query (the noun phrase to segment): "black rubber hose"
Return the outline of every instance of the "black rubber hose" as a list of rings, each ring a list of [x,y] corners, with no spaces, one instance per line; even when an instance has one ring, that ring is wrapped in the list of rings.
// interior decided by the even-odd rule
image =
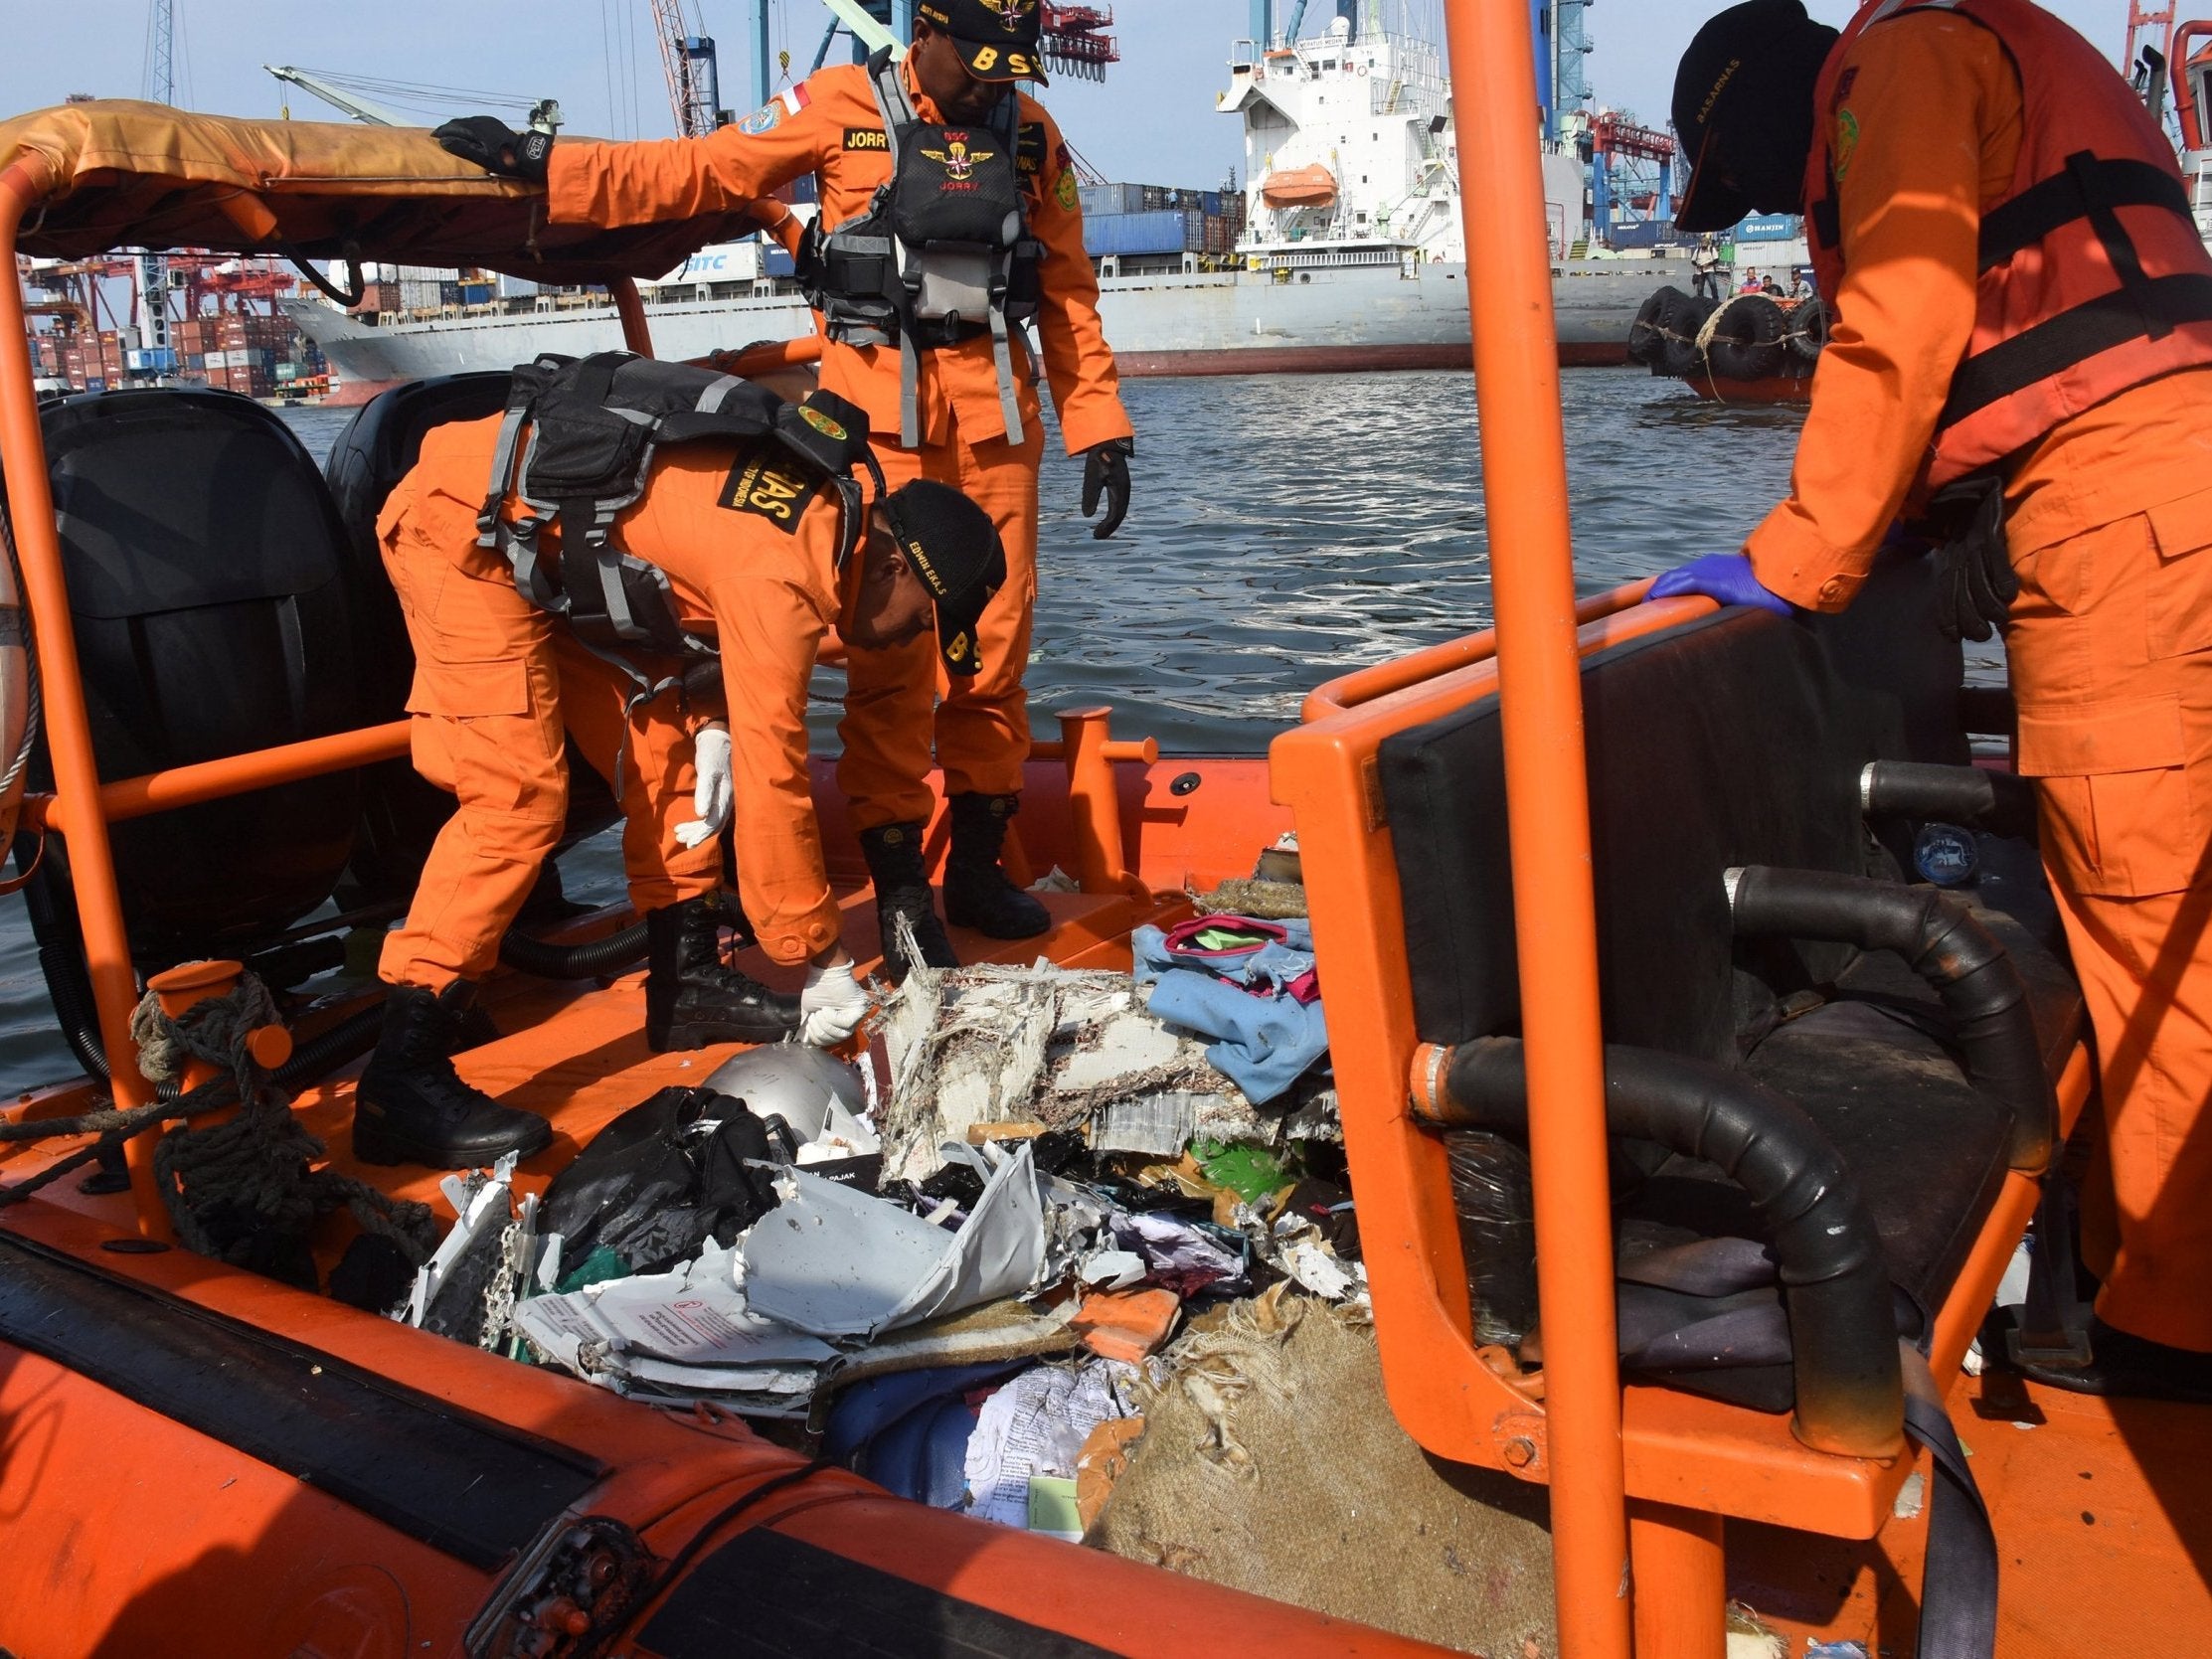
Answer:
[[[2015,773],[1979,767],[1880,759],[1867,765],[1861,773],[1861,805],[1869,815],[1893,815],[1922,821],[1931,820],[1986,831],[1991,834],[2033,840],[2036,826],[2036,801],[2033,783]]]
[[[92,1010],[81,1000],[82,990],[78,976],[82,971],[78,956],[61,942],[42,939],[37,950],[59,1026],[71,1052],[90,1077],[100,1081],[109,1080],[110,1076],[104,1048]]]
[[[598,940],[575,945],[561,945],[537,939],[512,929],[500,941],[499,960],[507,966],[539,978],[558,980],[583,980],[628,967],[645,958],[649,950],[647,924],[641,919]]]
[[[1789,1324],[1795,1399],[1792,1430],[1807,1446],[1844,1455],[1886,1458],[1903,1447],[1903,1387],[1891,1283],[1876,1229],[1858,1193],[1853,1174],[1815,1123],[1793,1102],[1745,1077],[1704,1062],[1623,1045],[1606,1045],[1606,1122],[1610,1134],[1651,1140],[1677,1153],[1715,1163],[1745,1191],[1768,1230]],[[1524,1052],[1518,1038],[1492,1038],[1458,1047],[1445,1060],[1441,1092],[1416,1104],[1418,1113],[1441,1126],[1526,1133],[1528,1112]]]
[[[373,1049],[383,1028],[384,1006],[382,1000],[345,1018],[299,1048],[274,1073],[275,1081],[286,1090],[295,1090],[314,1081]]]
[[[1972,917],[1962,900],[1939,890],[1905,886],[1827,872],[1749,867],[1725,873],[1736,933],[1747,936],[1780,936],[1849,944],[1897,953],[1939,994],[1951,1019],[1966,1079],[2010,1111],[2008,1162],[2012,1169],[2038,1174],[2049,1165],[2056,1139],[2057,1103],[2022,978],[1999,941]]]

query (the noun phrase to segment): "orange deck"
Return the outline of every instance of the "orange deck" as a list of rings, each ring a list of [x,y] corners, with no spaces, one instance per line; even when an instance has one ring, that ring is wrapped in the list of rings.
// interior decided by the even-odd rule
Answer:
[[[2008,1373],[1964,1381],[1952,1399],[1952,1413],[1994,1521],[2000,1556],[1999,1659],[2082,1659],[2091,1655],[2187,1657],[2212,1650],[2212,1410],[2152,1403],[2106,1402],[2027,1385]],[[1793,1639],[1852,1640],[1896,1659],[1912,1654],[1926,1512],[1917,1521],[1894,1521],[1875,1542],[1852,1544],[1765,1527],[1732,1524],[1728,1533],[1730,1593]]]

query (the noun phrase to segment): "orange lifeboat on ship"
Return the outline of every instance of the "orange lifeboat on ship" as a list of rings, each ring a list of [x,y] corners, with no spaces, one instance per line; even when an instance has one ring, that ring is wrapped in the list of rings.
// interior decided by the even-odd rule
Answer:
[[[1337,179],[1327,166],[1316,163],[1294,168],[1272,170],[1262,182],[1262,196],[1267,205],[1279,209],[1296,208],[1326,208],[1335,202],[1339,193]]]

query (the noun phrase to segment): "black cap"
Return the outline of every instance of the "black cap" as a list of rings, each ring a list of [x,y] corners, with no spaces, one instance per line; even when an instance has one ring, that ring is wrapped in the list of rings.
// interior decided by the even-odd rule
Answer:
[[[1759,207],[1776,212],[1800,204],[1802,174],[1812,129],[1812,86],[1838,31],[1810,21],[1800,0],[1747,0],[1714,16],[1698,31],[1679,63],[1672,100],[1672,123],[1692,172],[1674,213],[1678,232],[1714,231],[1729,228]],[[1727,184],[1717,175],[1724,170],[1733,176]]]
[[[985,82],[1006,83],[1026,79],[1042,83],[1046,80],[1040,51],[1042,27],[1040,0],[919,0],[914,15],[950,38],[970,76]]]
[[[881,504],[899,549],[933,597],[942,658],[949,673],[963,677],[975,675],[981,667],[976,627],[979,616],[1007,575],[1003,547],[995,525],[986,512],[958,490],[928,479],[909,482],[882,499]]]

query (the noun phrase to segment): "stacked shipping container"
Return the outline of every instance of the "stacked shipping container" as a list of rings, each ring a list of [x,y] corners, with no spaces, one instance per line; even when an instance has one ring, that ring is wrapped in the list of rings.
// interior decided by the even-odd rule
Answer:
[[[1189,252],[1222,257],[1232,252],[1243,228],[1245,203],[1241,193],[1129,184],[1103,184],[1082,187],[1086,249],[1093,256],[1178,255]]]
[[[170,322],[168,348],[142,346],[137,330],[104,330],[94,335],[36,334],[31,341],[36,373],[66,380],[73,390],[102,390],[136,380],[167,374],[260,399],[274,394],[276,365],[298,361],[316,362],[317,356],[286,317],[249,313],[229,313]]]

